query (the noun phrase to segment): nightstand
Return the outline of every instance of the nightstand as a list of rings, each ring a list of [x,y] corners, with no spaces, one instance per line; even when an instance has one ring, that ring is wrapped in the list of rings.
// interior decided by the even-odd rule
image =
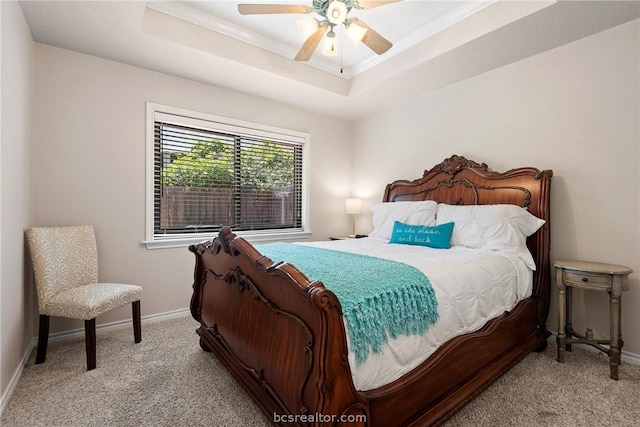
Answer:
[[[618,367],[620,363],[621,349],[623,345],[621,334],[621,292],[629,289],[628,276],[634,271],[625,266],[583,261],[555,261],[553,264],[556,269],[556,282],[558,289],[559,322],[557,340],[558,351],[557,356],[558,362],[564,363],[564,351],[571,351],[571,344],[577,343],[590,345],[609,355],[610,363],[610,377],[618,381]],[[591,329],[588,329],[583,337],[572,329],[572,288],[578,288],[587,290],[604,291],[608,292],[610,297],[610,340],[594,339]]]

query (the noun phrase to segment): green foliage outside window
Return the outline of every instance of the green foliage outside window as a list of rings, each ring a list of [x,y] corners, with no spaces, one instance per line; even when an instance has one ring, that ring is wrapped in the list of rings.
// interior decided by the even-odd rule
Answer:
[[[253,145],[241,151],[241,185],[245,188],[268,189],[275,189],[289,186],[293,186],[294,178],[294,153],[293,149],[286,149],[277,143],[266,141],[262,141],[257,145]]]
[[[167,186],[183,186],[198,187],[229,186],[233,184],[233,147],[218,140],[213,139],[208,141],[197,141],[188,152],[175,151],[170,153],[171,162],[163,167],[163,184]]]
[[[163,186],[209,187],[223,187],[234,186],[234,146],[227,142],[214,139],[208,141],[197,141],[187,152],[175,151],[171,152],[169,158],[170,163],[163,165]],[[240,153],[240,163],[239,167],[240,185],[244,188],[267,189],[274,189],[293,185],[294,175],[294,154],[293,149],[287,149],[278,143],[267,141],[260,141],[259,143],[243,144]]]

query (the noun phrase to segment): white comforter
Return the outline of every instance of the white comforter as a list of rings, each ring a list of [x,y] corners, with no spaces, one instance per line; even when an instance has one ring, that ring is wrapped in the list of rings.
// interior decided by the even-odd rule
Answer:
[[[384,345],[383,353],[370,353],[366,361],[358,365],[355,360],[355,354],[350,351],[349,360],[355,387],[359,390],[370,390],[392,382],[416,367],[430,356],[439,346],[455,336],[478,330],[489,320],[511,310],[520,300],[530,296],[532,289],[532,271],[515,255],[472,249],[456,246],[446,250],[417,246],[389,244],[383,239],[364,238],[335,241],[300,243],[306,245],[362,254],[403,262],[421,270],[430,280],[438,301],[439,320],[424,335],[400,336]]]

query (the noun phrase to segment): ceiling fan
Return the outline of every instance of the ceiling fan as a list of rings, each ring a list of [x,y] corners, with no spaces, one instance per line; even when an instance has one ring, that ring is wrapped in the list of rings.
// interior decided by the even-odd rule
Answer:
[[[243,15],[266,14],[308,14],[314,12],[320,15],[320,19],[313,18],[298,22],[298,27],[305,41],[295,57],[295,61],[306,61],[310,59],[326,32],[328,37],[322,53],[328,56],[334,56],[337,52],[334,27],[341,24],[345,26],[347,35],[355,42],[362,42],[380,56],[392,47],[392,43],[371,28],[361,20],[355,17],[348,18],[347,16],[352,9],[369,9],[400,1],[401,0],[313,0],[312,6],[284,4],[238,4],[238,12]]]

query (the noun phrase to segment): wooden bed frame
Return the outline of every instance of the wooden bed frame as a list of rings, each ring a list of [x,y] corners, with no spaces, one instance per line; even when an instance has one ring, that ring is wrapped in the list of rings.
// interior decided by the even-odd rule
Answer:
[[[531,351],[542,351],[547,345],[546,321],[549,308],[550,278],[549,251],[550,245],[549,200],[552,171],[526,167],[501,173],[493,172],[485,165],[455,155],[423,173],[423,177],[414,181],[396,181],[386,186],[383,201],[428,200],[451,204],[513,204],[525,207],[533,214],[547,221],[545,225],[526,241],[538,268],[534,274],[532,296],[518,303],[514,309],[488,322],[481,330],[451,339],[414,370],[389,384],[369,391],[356,391],[352,381],[341,307],[337,297],[319,281],[310,280],[292,265],[264,257],[250,244],[225,227],[214,241],[189,247],[196,257],[191,313],[201,325],[197,330],[202,348],[215,353],[275,425],[326,425],[411,426],[441,424]],[[216,379],[211,377],[202,380],[214,383]]]

